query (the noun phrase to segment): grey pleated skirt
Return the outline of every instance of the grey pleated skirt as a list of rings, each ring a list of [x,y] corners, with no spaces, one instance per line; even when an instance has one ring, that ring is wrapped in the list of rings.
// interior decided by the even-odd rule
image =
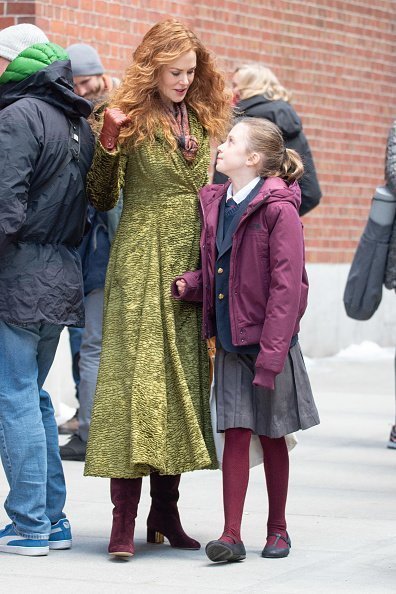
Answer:
[[[254,433],[272,438],[276,438],[317,425],[320,421],[300,347],[298,341],[289,351],[283,370],[275,379],[275,391],[253,385],[255,370],[256,355],[251,355],[228,352],[221,348],[217,348],[215,360],[215,389],[217,413],[217,428],[218,432],[237,427],[251,429]]]

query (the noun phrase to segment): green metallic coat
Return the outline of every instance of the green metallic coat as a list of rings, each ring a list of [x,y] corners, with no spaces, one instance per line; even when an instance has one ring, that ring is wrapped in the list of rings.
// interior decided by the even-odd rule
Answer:
[[[209,367],[206,343],[201,339],[201,309],[198,305],[172,300],[170,291],[171,283],[178,274],[199,267],[200,224],[197,193],[206,182],[209,159],[209,144],[207,136],[194,114],[189,112],[190,128],[199,141],[199,152],[192,164],[187,163],[179,150],[172,152],[162,136],[158,133],[154,143],[145,143],[125,154],[107,152],[98,144],[88,182],[90,200],[98,210],[109,210],[116,204],[120,187],[124,192],[124,206],[119,226],[113,242],[106,281],[102,352],[87,451],[85,474],[95,476],[134,478],[146,475],[153,471],[173,475],[192,470],[217,467],[209,411]]]

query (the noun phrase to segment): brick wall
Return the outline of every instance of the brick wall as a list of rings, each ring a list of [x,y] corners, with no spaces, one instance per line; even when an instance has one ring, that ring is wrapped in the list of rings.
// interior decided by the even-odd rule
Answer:
[[[272,67],[284,85],[293,91],[293,102],[304,123],[304,127],[312,147],[324,195],[322,203],[314,213],[304,218],[308,261],[333,263],[350,261],[367,216],[373,189],[383,178],[383,161],[387,131],[396,113],[394,106],[396,95],[396,29],[394,0],[311,0],[304,3],[296,0],[216,0],[133,0],[40,0],[29,2],[0,2],[0,26],[4,27],[18,22],[34,22],[45,30],[52,40],[64,46],[77,41],[89,42],[99,50],[107,69],[120,76],[131,56],[131,52],[148,28],[157,21],[169,16],[179,18],[188,23],[217,55],[222,68],[230,74],[235,66],[246,61],[261,61]]]

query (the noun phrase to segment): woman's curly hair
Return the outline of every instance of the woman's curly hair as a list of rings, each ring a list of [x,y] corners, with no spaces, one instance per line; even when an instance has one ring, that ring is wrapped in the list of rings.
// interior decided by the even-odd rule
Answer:
[[[176,59],[181,55],[192,50],[196,53],[197,63],[194,79],[185,97],[185,102],[196,114],[201,124],[212,138],[221,139],[229,129],[231,114],[229,95],[225,90],[225,82],[221,73],[216,69],[213,58],[193,32],[177,20],[169,19],[156,24],[148,31],[134,53],[132,63],[127,69],[122,83],[112,96],[109,107],[117,107],[130,117],[131,123],[120,131],[120,143],[135,146],[147,139],[153,142],[156,130],[160,127],[167,142],[174,150],[177,145],[159,95],[158,86],[162,67]]]

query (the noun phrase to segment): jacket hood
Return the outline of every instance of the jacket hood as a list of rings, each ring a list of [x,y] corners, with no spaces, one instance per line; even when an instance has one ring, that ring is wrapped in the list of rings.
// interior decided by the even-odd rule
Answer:
[[[237,115],[249,117],[254,117],[270,119],[280,128],[285,139],[292,138],[298,135],[302,129],[302,124],[301,120],[292,106],[287,102],[283,100],[270,100],[261,94],[248,99],[242,100],[237,104]]]
[[[19,82],[11,82],[0,85],[0,110],[21,99],[29,98],[38,99],[50,104],[64,112],[66,116],[71,118],[88,117],[92,110],[92,104],[88,101],[74,93],[71,65],[69,60],[57,61],[42,69],[36,72]]]
[[[298,182],[296,181],[289,185],[282,179],[277,177],[272,177],[266,179],[263,185],[257,195],[252,201],[248,207],[248,211],[255,208],[255,206],[261,203],[269,204],[277,202],[288,202],[294,205],[298,212],[301,202],[301,192]],[[214,184],[208,185],[201,189],[200,194],[200,198],[203,208],[215,201],[220,202],[231,182],[229,181],[224,184]]]
[[[288,202],[294,205],[298,212],[301,202],[301,191],[298,182],[296,181],[289,185],[282,179],[276,177],[274,178],[267,178],[262,188],[257,197],[264,198],[267,204],[278,202]],[[254,203],[255,199],[251,202]]]

